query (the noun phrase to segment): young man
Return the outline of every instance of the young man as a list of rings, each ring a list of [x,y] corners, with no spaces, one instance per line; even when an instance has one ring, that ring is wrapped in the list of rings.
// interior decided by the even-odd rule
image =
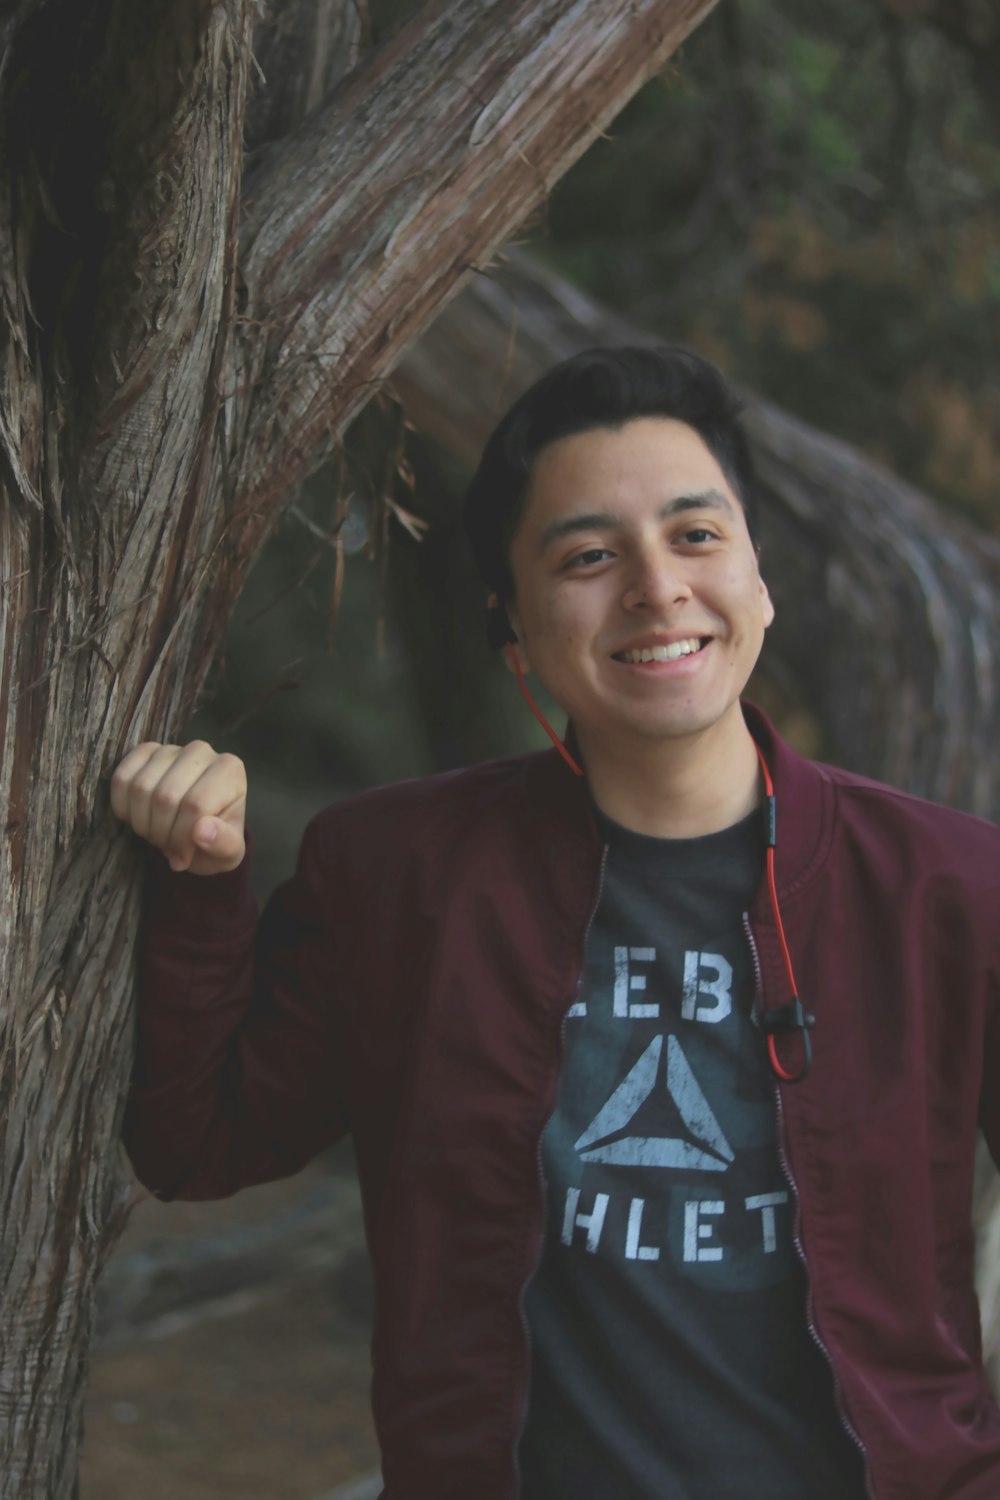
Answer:
[[[204,745],[137,747],[113,776],[114,811],[169,858],[151,857],[142,937],[139,1048],[124,1137],[140,1179],[163,1197],[212,1197],[293,1172],[346,1130],[353,1130],[376,1288],[373,1396],[388,1500],[995,1500],[1000,1493],[1000,1416],[982,1371],[970,1215],[977,1124],[998,1156],[1000,1048],[1000,834],[990,825],[799,757],[740,696],[774,612],[758,568],[751,486],[734,400],[716,371],[683,350],[595,350],[561,364],[515,404],[488,443],[465,510],[474,552],[492,592],[491,637],[520,679],[533,670],[571,719],[565,747],[366,793],[320,813],[305,831],[297,870],[256,920],[244,850],[245,779],[241,763]]]

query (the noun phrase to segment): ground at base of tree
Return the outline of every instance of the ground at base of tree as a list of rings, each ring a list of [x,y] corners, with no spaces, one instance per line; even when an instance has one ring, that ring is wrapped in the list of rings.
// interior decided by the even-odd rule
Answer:
[[[369,1406],[370,1342],[367,1289],[358,1273],[360,1245],[340,1267],[301,1268],[155,1319],[141,1335],[95,1347],[90,1369],[80,1470],[80,1500],[219,1500],[317,1500],[377,1470],[378,1454]],[[326,1181],[339,1186],[321,1166],[287,1182],[271,1184],[214,1204],[139,1203],[113,1259],[185,1244],[253,1228],[288,1213]]]

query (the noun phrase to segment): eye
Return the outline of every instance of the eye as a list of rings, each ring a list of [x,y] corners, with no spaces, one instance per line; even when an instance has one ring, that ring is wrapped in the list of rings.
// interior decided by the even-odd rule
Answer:
[[[683,533],[682,540],[696,545],[701,545],[716,540],[716,533],[708,528],[700,527],[690,529]]]
[[[589,567],[601,562],[607,557],[612,555],[608,549],[597,547],[592,547],[569,559],[566,565],[567,568],[575,569]]]

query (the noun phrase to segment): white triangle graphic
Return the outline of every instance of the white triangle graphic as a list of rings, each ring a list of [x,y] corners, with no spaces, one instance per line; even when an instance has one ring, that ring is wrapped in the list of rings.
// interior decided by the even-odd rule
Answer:
[[[612,1142],[607,1138],[620,1133],[654,1091],[662,1050],[663,1036],[655,1037],[574,1145],[584,1160],[634,1166],[679,1167],[725,1171],[735,1155],[693,1074],[676,1036],[669,1036],[666,1087],[688,1129],[705,1150],[674,1137],[622,1136]]]

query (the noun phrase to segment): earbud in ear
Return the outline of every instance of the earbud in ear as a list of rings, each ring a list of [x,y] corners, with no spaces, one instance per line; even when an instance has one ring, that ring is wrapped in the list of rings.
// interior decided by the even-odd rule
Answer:
[[[493,650],[501,650],[508,644],[516,642],[517,637],[511,625],[506,609],[502,603],[490,603],[488,608],[487,627],[488,643]]]

